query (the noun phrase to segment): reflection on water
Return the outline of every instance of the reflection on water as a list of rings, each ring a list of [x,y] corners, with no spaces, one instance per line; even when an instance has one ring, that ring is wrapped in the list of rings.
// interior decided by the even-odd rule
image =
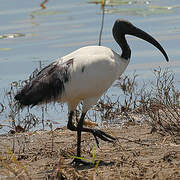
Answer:
[[[120,1],[118,0],[107,0],[106,3],[106,9],[105,13],[110,14],[119,14],[137,16],[147,16],[157,14],[161,14],[174,13],[176,12],[176,8],[180,8],[180,5],[178,4],[180,3],[171,5],[171,4],[166,5],[166,3],[162,4],[153,4],[153,1],[135,0]],[[89,3],[101,4],[105,1],[97,0],[90,0]],[[124,5],[123,7],[121,6]]]
[[[25,74],[28,74],[33,71],[34,65],[34,58],[40,60],[49,59],[49,62],[74,50],[82,46],[89,45],[98,44],[98,38],[101,19],[101,10],[100,6],[92,3],[98,3],[102,5],[102,0],[91,0],[74,2],[73,0],[67,1],[64,0],[60,1],[56,0],[52,1],[45,0],[39,5],[35,0],[29,1],[28,5],[22,1],[15,0],[13,1],[7,0],[6,3],[1,4],[0,11],[1,26],[0,29],[0,49],[3,53],[0,57],[0,63],[5,63],[0,67],[8,68],[10,62],[13,65],[14,75],[10,76],[0,70],[1,82],[5,88],[12,80],[20,78],[25,78]],[[174,51],[179,46],[178,42],[180,30],[179,0],[170,1],[166,0],[126,0],[122,1],[116,0],[106,0],[106,13],[103,33],[102,38],[102,44],[112,48],[118,52],[119,50],[111,35],[111,28],[114,21],[117,17],[119,17],[130,20],[137,25],[149,32],[160,40],[170,56],[173,60]],[[133,38],[128,38],[133,51],[136,56],[132,59],[136,58],[139,62],[144,61],[144,57],[148,56],[152,49],[150,47],[139,42]],[[15,68],[18,69],[19,63],[20,61],[22,66],[28,66],[24,72],[20,71],[16,73]],[[141,50],[144,46],[143,54],[146,53],[142,58]],[[175,52],[176,60],[179,55],[178,51]],[[151,61],[157,61],[154,57]],[[133,61],[133,63],[138,61]]]
[[[7,38],[8,39],[20,37],[25,36],[25,34],[21,33],[12,33],[10,34],[6,34],[0,35],[0,39],[6,39]]]
[[[46,9],[45,5],[48,1],[49,0],[45,0],[39,5],[43,8],[41,9]]]
[[[111,14],[117,14],[132,15],[147,16],[155,14],[160,14],[175,13],[176,11],[175,9],[180,7],[179,3],[171,4],[161,3],[161,0],[159,4],[153,3],[153,1],[139,0],[128,0],[124,1],[114,0],[107,0],[106,3],[106,13]],[[101,4],[101,6],[104,1],[100,0],[91,0],[87,3]],[[124,5],[123,7],[121,6]]]

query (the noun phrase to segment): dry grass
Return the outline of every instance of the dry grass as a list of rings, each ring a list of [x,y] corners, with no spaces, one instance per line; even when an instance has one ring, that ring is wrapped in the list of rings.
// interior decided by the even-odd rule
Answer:
[[[113,123],[115,119],[118,119],[121,123],[121,119],[134,122],[134,119],[129,115],[131,112],[135,112],[138,114],[143,114],[147,115],[150,123],[153,128],[153,131],[157,131],[163,135],[167,134],[177,136],[179,136],[180,128],[180,99],[180,93],[175,86],[174,74],[168,69],[163,69],[159,68],[154,70],[154,77],[155,77],[153,81],[144,83],[141,88],[139,84],[138,86],[137,75],[133,73],[132,77],[128,76],[121,77],[114,86],[121,88],[121,96],[117,97],[116,100],[112,100],[109,96],[105,95],[103,96],[87,117],[92,120],[95,121],[100,118],[103,124]],[[13,82],[9,90],[7,90],[5,96],[7,104],[0,104],[1,108],[0,113],[8,112],[9,121],[9,125],[7,126],[11,128],[11,133],[28,131],[33,128],[40,124],[41,124],[44,130],[45,123],[51,125],[54,123],[45,120],[45,113],[47,110],[47,105],[45,105],[40,108],[41,112],[41,116],[34,115],[28,107],[23,115],[14,100],[14,94],[18,91],[16,90],[22,87],[27,82],[25,81],[22,82]],[[81,110],[81,105],[76,112],[76,120],[78,120]],[[34,70],[36,71],[30,76],[29,80],[33,78],[37,73],[38,70]],[[3,123],[1,123],[1,128],[3,128]]]
[[[52,132],[42,131],[24,133],[19,133],[15,135],[15,150],[13,154],[11,150],[13,136],[5,136],[7,137],[0,136],[1,143],[0,144],[1,153],[0,166],[0,177],[6,179],[7,177],[13,179],[89,179],[106,179],[176,179],[180,178],[180,158],[179,145],[172,143],[171,139],[168,136],[164,137],[156,133],[150,134],[151,129],[148,124],[136,125],[130,125],[127,123],[118,128],[109,128],[117,138],[117,142],[113,144],[101,141],[100,149],[94,146],[94,138],[89,134],[83,132],[82,141],[82,149],[83,157],[91,160],[95,159],[101,159],[102,161],[94,167],[92,166],[81,166],[76,168],[69,164],[72,160],[72,156],[76,153],[76,133],[70,131],[65,128],[54,132],[54,137],[53,152],[52,149],[52,142],[51,144]],[[19,147],[17,138],[26,144],[24,150]]]
[[[149,84],[149,88],[144,88],[148,86],[145,84],[141,87],[138,86],[137,75],[134,74],[132,77],[126,76],[118,81],[116,85],[122,90],[123,98],[119,97],[114,101],[105,94],[91,112],[91,116],[87,119],[91,119],[93,115],[95,120],[100,117],[103,125],[108,125],[107,131],[117,137],[118,141],[114,145],[101,142],[101,149],[96,148],[93,151],[94,145],[94,139],[88,134],[83,134],[82,147],[84,158],[89,160],[102,159],[102,163],[96,163],[96,167],[88,167],[74,168],[69,164],[76,153],[76,137],[74,133],[62,128],[55,130],[52,123],[49,119],[47,123],[52,131],[40,131],[30,132],[30,129],[40,123],[45,123],[44,112],[46,107],[42,108],[42,117],[37,117],[28,109],[27,113],[24,118],[14,105],[13,96],[18,87],[18,83],[13,83],[7,94],[8,100],[8,107],[1,103],[1,114],[9,108],[10,128],[9,132],[13,135],[0,136],[1,141],[0,146],[0,179],[34,179],[38,178],[43,179],[134,179],[176,179],[180,178],[179,169],[180,171],[180,157],[179,153],[180,135],[180,117],[179,92],[175,87],[174,74],[167,69],[163,70],[160,68],[153,71],[156,79]],[[81,110],[81,105],[76,113],[76,120],[78,120]],[[86,124],[92,124],[90,121],[86,120]],[[94,122],[93,126],[98,125]],[[113,129],[112,125],[117,127]],[[143,123],[136,123],[144,121]]]
[[[180,131],[180,92],[175,86],[174,74],[168,69],[163,70],[160,68],[154,70],[155,79],[151,82],[145,83],[140,88],[138,85],[138,81],[135,79],[138,77],[135,73],[132,77],[126,76],[119,79],[115,86],[119,86],[123,93],[123,97],[118,97],[116,101],[112,101],[108,96],[104,96],[105,98],[100,100],[95,109],[96,112],[100,112],[102,121],[107,120],[108,122],[112,121],[117,118],[121,119],[121,117],[125,118],[126,116],[127,121],[134,121],[134,119],[129,115],[133,112],[147,116],[146,119],[152,127],[152,131],[156,131],[162,135],[170,135],[175,141],[176,137],[179,141]]]

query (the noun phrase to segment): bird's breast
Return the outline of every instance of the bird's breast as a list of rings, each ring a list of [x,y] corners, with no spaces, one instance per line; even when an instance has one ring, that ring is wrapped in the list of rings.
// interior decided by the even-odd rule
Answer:
[[[78,53],[74,52],[74,53],[63,58],[67,60],[69,63],[68,59],[71,59],[70,63],[71,63],[70,67],[68,69],[69,73],[70,71],[70,76],[69,81],[64,84],[65,89],[65,93],[60,100],[65,102],[73,99],[77,99],[82,100],[91,97],[97,97],[101,96],[124,71],[128,64],[127,60],[125,61],[121,60],[119,55],[112,51],[111,49],[97,46],[98,47],[81,48],[83,49],[78,50]],[[89,51],[86,50],[89,49]]]
[[[111,85],[116,78],[115,65],[114,63],[108,61],[104,61],[98,60],[100,61],[89,62],[85,62],[81,64],[74,64],[71,70],[70,81],[66,83],[65,84],[65,99],[71,98],[70,99],[74,98],[85,99],[89,97],[97,96],[101,96]]]

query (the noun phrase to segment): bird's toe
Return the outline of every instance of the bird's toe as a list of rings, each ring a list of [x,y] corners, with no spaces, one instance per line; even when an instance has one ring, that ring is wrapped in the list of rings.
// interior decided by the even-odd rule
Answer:
[[[92,165],[92,163],[81,159],[74,158],[72,162],[70,164],[73,166],[77,167],[81,165],[85,165],[88,166]]]
[[[96,142],[99,148],[99,142],[97,138],[97,137],[103,140],[104,141],[113,142],[117,139],[116,138],[102,131],[97,129],[93,129],[93,132],[92,132],[96,141]]]

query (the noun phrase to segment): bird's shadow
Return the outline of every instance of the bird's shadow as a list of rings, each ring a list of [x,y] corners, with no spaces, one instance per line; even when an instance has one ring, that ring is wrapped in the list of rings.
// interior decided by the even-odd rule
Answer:
[[[78,170],[85,170],[95,168],[97,165],[97,167],[104,166],[111,166],[115,164],[115,162],[113,161],[107,162],[102,160],[98,161],[100,160],[95,160],[95,162],[93,163],[81,164],[75,165],[71,165]]]

